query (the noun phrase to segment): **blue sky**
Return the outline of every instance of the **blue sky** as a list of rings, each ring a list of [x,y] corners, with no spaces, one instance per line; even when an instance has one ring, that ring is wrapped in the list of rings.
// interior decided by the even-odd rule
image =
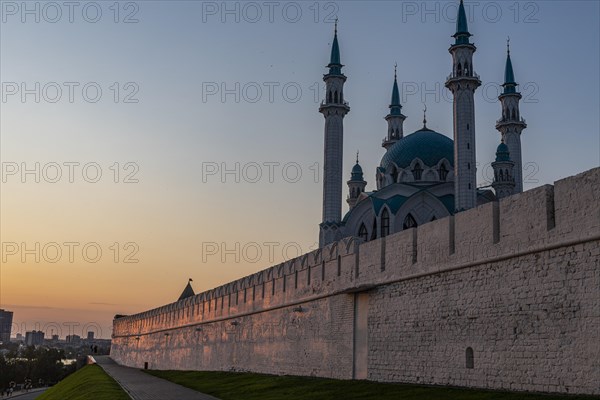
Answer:
[[[97,242],[107,249],[112,242],[138,244],[140,262],[131,265],[112,261],[69,263],[22,262],[14,259],[3,264],[0,302],[8,307],[27,306],[22,313],[31,321],[42,319],[43,311],[33,311],[41,295],[64,316],[75,303],[106,325],[114,312],[133,312],[174,300],[191,276],[197,290],[204,290],[281,261],[280,249],[292,243],[305,252],[315,245],[321,213],[321,179],[314,174],[322,169],[323,117],[317,112],[332,40],[334,16],[339,16],[339,39],[347,82],[345,93],[352,109],[345,121],[344,165],[349,174],[358,149],[369,189],[374,188],[374,172],[384,152],[381,146],[392,88],[394,63],[398,62],[406,134],[421,128],[423,102],[427,104],[428,127],[452,137],[452,103],[443,83],[451,70],[450,47],[457,2],[336,1],[332,2],[250,2],[143,1],[118,3],[118,16],[113,2],[76,3],[71,19],[68,8],[33,2],[27,3],[33,13],[24,13],[22,2],[3,2],[0,38],[0,70],[3,94],[0,125],[2,162],[32,165],[71,162],[98,164],[104,179],[94,185],[77,176],[72,184],[64,179],[55,184],[10,175],[2,185],[2,242]],[[500,139],[494,126],[501,113],[496,94],[503,77],[507,36],[511,37],[511,52],[517,80],[523,94],[520,111],[529,124],[522,137],[526,190],[599,166],[600,7],[597,1],[466,2],[470,29],[478,49],[473,63],[483,83],[476,96],[477,153],[480,185],[486,185],[485,173]],[[203,258],[202,243],[223,244],[280,243],[274,259]],[[98,280],[98,288],[57,293],[53,289],[66,281],[75,286],[91,276]],[[240,165],[239,183],[233,175],[207,174],[207,168],[234,169]],[[21,99],[23,85],[40,96],[39,104],[32,93]],[[129,172],[139,183],[121,183]],[[73,82],[73,102],[69,101],[67,82]],[[114,183],[114,162],[118,162],[119,183]],[[93,102],[97,87],[103,91],[97,102]],[[258,164],[262,177],[252,182]],[[56,85],[63,93],[56,103]]]

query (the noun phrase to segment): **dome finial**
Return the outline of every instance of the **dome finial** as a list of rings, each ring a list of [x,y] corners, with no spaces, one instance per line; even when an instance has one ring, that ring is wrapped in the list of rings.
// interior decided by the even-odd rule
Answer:
[[[426,129],[427,129],[426,124],[427,123],[426,116],[427,108],[426,103],[422,103],[424,104],[424,108],[423,112],[424,112],[423,124],[424,124],[423,128]]]
[[[507,53],[510,57],[510,36],[508,36],[507,39]]]
[[[338,17],[336,17],[335,22],[334,34],[335,33],[337,36],[338,25],[338,21],[339,21]]]
[[[396,82],[397,80],[397,65],[398,65],[396,61],[395,65],[394,74],[394,78]]]
[[[359,164],[359,150],[357,150],[356,157],[356,164]]]

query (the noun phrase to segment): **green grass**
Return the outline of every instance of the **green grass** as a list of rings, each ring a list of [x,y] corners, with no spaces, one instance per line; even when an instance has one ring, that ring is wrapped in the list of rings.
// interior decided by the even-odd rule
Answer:
[[[565,399],[576,400],[600,399],[600,397],[529,394],[452,388],[397,384],[390,384],[362,381],[345,381],[317,378],[263,375],[259,374],[219,372],[145,371],[153,375],[204,393],[212,395],[224,400],[328,400],[337,399],[350,400],[365,399],[388,400],[554,400]]]
[[[130,400],[129,396],[122,390],[118,383],[105,373],[99,365],[88,365],[67,377],[56,385],[49,389],[35,400]]]

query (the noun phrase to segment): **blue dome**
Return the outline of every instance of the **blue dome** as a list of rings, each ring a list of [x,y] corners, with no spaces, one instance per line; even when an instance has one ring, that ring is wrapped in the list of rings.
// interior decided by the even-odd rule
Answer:
[[[426,128],[424,128],[401,139],[388,149],[381,161],[381,167],[388,171],[393,162],[400,168],[407,168],[415,158],[419,158],[425,165],[431,167],[436,166],[444,157],[453,167],[454,157],[454,147],[453,140],[446,136]]]

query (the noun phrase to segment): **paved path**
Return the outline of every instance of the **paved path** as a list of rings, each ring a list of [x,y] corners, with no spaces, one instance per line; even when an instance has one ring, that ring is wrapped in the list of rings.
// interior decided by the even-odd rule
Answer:
[[[6,399],[27,400],[33,400],[35,399],[43,393],[47,388],[43,389],[36,389],[27,393],[22,393],[18,392],[12,396],[10,397],[4,397],[0,396],[0,399]]]
[[[157,377],[152,376],[137,369],[121,366],[117,364],[107,356],[95,356],[96,361],[111,377],[117,381],[130,396],[133,400],[218,400],[217,398],[192,390]]]

